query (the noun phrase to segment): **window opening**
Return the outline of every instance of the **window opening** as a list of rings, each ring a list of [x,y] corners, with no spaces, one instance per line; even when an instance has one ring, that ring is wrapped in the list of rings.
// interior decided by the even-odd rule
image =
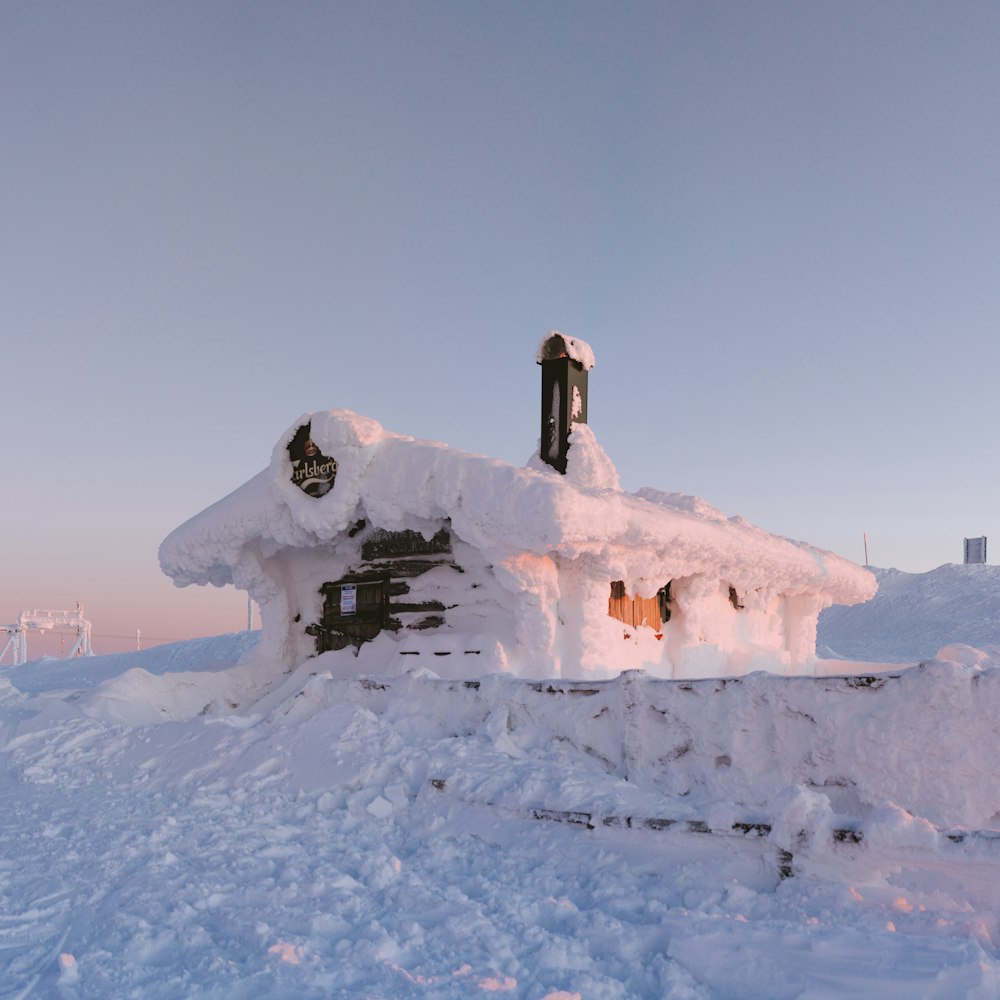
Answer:
[[[670,583],[659,589],[653,598],[645,598],[628,595],[623,580],[611,582],[608,615],[632,627],[647,626],[659,632],[663,625],[671,619]]]

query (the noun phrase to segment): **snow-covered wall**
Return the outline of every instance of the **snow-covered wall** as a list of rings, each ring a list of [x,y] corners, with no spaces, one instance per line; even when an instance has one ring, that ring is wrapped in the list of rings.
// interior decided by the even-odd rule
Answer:
[[[936,661],[884,674],[792,678],[760,673],[745,677],[670,682],[634,670],[608,682],[536,682],[496,676],[477,685],[451,684],[420,672],[375,685],[354,686],[322,672],[332,657],[320,657],[310,694],[322,704],[358,701],[376,712],[416,718],[426,727],[436,718],[461,731],[490,731],[499,749],[515,758],[541,745],[573,747],[639,788],[656,789],[691,807],[668,818],[697,817],[725,830],[735,821],[774,821],[778,812],[801,809],[832,827],[835,815],[864,817],[879,809],[880,819],[907,826],[929,846],[937,836],[931,826],[989,828],[1000,818],[1000,788],[993,778],[1000,768],[1000,743],[996,738],[996,720],[1000,715],[1000,670],[989,657],[967,647],[944,648]],[[458,778],[457,790],[471,800],[503,804],[502,791],[491,787],[491,774],[479,773]],[[598,803],[566,798],[538,802],[553,808],[601,810]],[[604,815],[623,815],[621,802],[607,802]],[[308,705],[296,704],[297,712],[309,713]]]

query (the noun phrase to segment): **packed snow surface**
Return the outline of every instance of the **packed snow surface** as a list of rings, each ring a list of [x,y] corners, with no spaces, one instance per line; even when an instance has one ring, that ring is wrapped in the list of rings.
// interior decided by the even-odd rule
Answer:
[[[731,680],[661,681],[633,671],[606,682],[535,682],[502,674],[471,681],[441,679],[425,668],[392,678],[364,676],[367,650],[324,654],[278,677],[244,634],[111,657],[31,663],[0,673],[0,846],[0,997],[139,997],[452,998],[497,994],[541,1000],[600,998],[994,998],[1000,995],[1000,833],[996,832],[1000,658],[955,645],[927,664],[852,677],[785,678],[761,674]]]

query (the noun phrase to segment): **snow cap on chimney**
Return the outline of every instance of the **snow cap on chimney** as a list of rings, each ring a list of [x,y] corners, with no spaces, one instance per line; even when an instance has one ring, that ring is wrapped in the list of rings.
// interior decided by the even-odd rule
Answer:
[[[552,329],[542,340],[536,354],[536,363],[541,364],[545,361],[566,357],[575,362],[585,370],[589,370],[595,366],[594,352],[588,343],[580,339],[568,336]]]

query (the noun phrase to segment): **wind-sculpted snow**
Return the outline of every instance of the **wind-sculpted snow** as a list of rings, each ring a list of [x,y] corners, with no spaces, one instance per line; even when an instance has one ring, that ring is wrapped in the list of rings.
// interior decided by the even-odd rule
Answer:
[[[878,582],[878,593],[869,603],[853,607],[831,607],[821,614],[818,629],[818,644],[846,657],[889,662],[908,662],[929,659],[942,647],[956,643],[982,647],[1000,646],[1000,566],[946,564],[923,574],[913,574],[894,569],[871,569]]]
[[[535,682],[499,675],[474,681],[440,679],[426,669],[395,677],[339,678],[338,653],[323,655],[278,678],[250,653],[237,665],[240,637],[231,637],[228,668],[222,642],[190,650],[87,660],[101,683],[57,688],[29,681],[44,661],[18,668],[0,689],[0,997],[139,997],[454,998],[496,994],[545,1000],[593,997],[722,1000],[835,996],[988,1000],[1000,994],[996,901],[1000,840],[979,828],[994,802],[998,664],[964,647],[926,668],[852,677],[784,678],[759,674],[727,681],[666,682],[631,673],[600,683]]]

